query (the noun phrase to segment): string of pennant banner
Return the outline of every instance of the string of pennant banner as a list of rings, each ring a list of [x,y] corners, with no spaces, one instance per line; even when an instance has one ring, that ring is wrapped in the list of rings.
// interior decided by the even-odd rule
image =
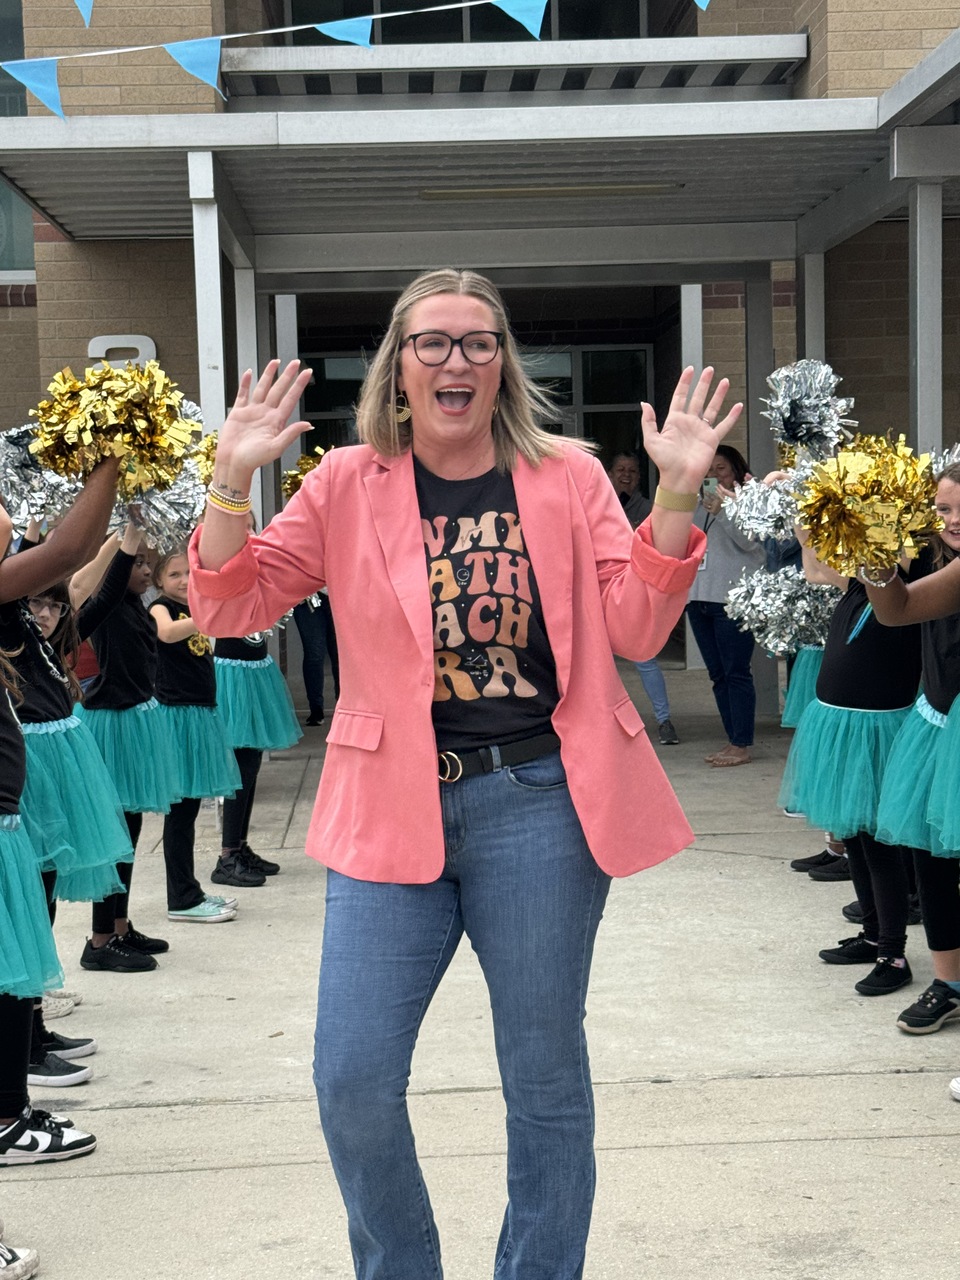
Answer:
[[[372,24],[399,17],[463,9],[491,4],[522,25],[535,39],[539,39],[548,0],[458,0],[424,9],[411,9],[338,20],[272,28],[254,32],[236,33],[173,42],[94,50],[48,57],[2,61],[0,67],[20,83],[49,110],[62,119],[66,118],[61,102],[58,69],[60,63],[82,58],[117,55],[156,49],[164,49],[184,71],[213,88],[223,97],[219,84],[221,42],[313,29],[335,40],[368,48],[372,46]],[[74,0],[87,27],[91,22],[94,0]],[[705,9],[711,0],[694,0],[698,7]]]

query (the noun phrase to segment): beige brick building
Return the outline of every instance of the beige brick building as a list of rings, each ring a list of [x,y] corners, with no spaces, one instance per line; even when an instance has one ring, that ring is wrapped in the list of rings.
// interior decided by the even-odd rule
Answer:
[[[59,367],[82,367],[104,353],[155,349],[162,365],[216,422],[241,368],[277,353],[309,359],[317,375],[304,404],[319,443],[346,442],[364,353],[374,347],[392,293],[419,269],[449,263],[479,266],[500,282],[538,374],[558,392],[557,428],[596,436],[606,453],[636,445],[639,400],[663,403],[683,362],[715,362],[748,405],[740,442],[758,471],[772,458],[760,403],[768,371],[805,353],[833,363],[867,430],[904,429],[923,445],[957,438],[960,238],[954,233],[960,144],[953,121],[960,92],[960,8],[871,0],[713,0],[705,13],[688,0],[620,0],[616,6],[549,0],[539,43],[493,6],[375,22],[372,49],[333,42],[313,29],[223,42],[219,93],[190,76],[161,48],[72,59],[59,64],[65,122],[8,81],[0,172],[33,213],[6,196],[20,236],[0,241],[0,426],[17,425]],[[87,29],[72,0],[21,0],[14,25],[0,28],[0,57],[44,57],[142,45],[318,22],[379,9],[323,0],[190,0],[161,6],[97,0]]]

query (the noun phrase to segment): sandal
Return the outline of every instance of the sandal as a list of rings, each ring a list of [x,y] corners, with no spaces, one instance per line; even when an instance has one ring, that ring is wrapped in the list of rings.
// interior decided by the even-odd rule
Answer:
[[[720,754],[715,757],[711,763],[711,767],[716,767],[720,768],[729,767],[734,767],[751,763],[753,757],[749,754],[741,755],[724,754]]]

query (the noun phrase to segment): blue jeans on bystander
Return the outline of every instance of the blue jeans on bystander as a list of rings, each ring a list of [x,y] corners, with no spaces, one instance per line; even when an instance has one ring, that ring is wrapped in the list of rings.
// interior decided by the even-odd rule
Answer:
[[[755,641],[751,632],[742,632],[726,613],[722,603],[697,601],[687,604],[687,612],[693,633],[710,677],[716,702],[727,737],[732,745],[742,748],[752,747],[754,740],[756,695],[751,666]]]

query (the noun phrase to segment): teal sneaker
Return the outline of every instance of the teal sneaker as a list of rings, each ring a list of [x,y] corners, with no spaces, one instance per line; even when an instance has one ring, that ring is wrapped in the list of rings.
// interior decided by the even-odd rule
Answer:
[[[205,902],[214,903],[222,907],[230,909],[235,909],[238,905],[238,899],[231,897],[226,897],[218,895],[205,894]]]
[[[168,910],[168,919],[175,921],[206,923],[217,923],[231,920],[236,917],[236,909],[223,904],[205,899],[192,908],[181,910]]]

